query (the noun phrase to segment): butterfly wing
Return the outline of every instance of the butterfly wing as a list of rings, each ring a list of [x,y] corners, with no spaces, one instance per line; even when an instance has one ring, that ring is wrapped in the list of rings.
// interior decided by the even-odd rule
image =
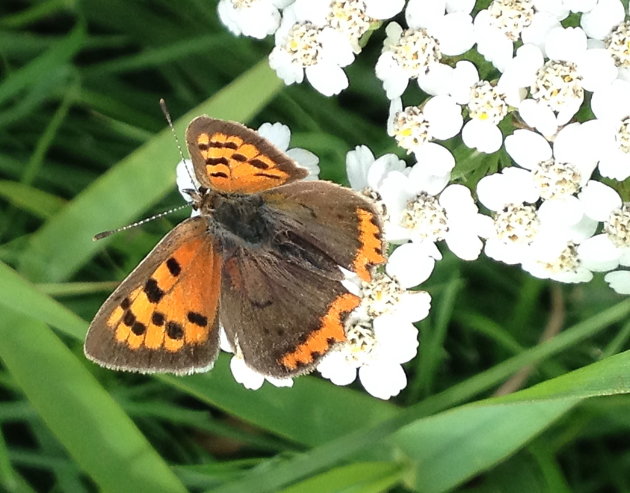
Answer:
[[[266,207],[266,212],[278,229],[285,231],[295,245],[306,245],[311,252],[319,252],[330,258],[337,264],[355,273],[364,281],[370,281],[372,267],[385,262],[384,251],[385,247],[382,237],[382,227],[379,215],[372,204],[364,197],[351,190],[329,182],[321,181],[304,181],[286,185],[276,189],[267,191],[262,194]]]
[[[194,119],[187,128],[186,139],[197,178],[204,187],[225,192],[254,193],[284,184],[305,177],[308,173],[305,169],[300,167],[290,158],[257,133],[238,123],[213,119],[206,116],[202,116]]]
[[[373,207],[366,199],[352,191],[327,182],[317,181],[292,183],[262,193],[263,203],[261,213],[273,227],[272,240],[265,246],[239,246],[224,260],[220,316],[229,339],[238,347],[249,366],[264,374],[277,377],[291,376],[312,370],[324,354],[339,342],[345,341],[345,319],[360,304],[360,299],[345,288],[341,282],[343,275],[339,266],[352,270],[365,280],[370,280],[372,267],[384,262],[381,223]]]
[[[221,280],[221,257],[217,244],[207,232],[207,219],[196,217],[187,220],[175,227],[119,286],[100,308],[91,324],[86,338],[84,350],[88,358],[108,368],[148,373],[153,372],[168,372],[183,374],[209,369],[216,358],[219,346],[218,311]]]
[[[253,250],[241,246],[225,262],[223,271],[220,316],[228,338],[239,349],[248,365],[263,374],[281,378],[311,371],[323,355],[336,343],[345,341],[344,323],[349,313],[358,306],[360,299],[347,291],[339,281],[340,272],[324,268],[312,269],[308,263],[273,250],[259,248]]]

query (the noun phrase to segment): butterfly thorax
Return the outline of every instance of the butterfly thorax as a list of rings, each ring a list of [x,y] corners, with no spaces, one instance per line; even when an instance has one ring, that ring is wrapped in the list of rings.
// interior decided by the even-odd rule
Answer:
[[[272,236],[270,224],[263,214],[264,206],[262,196],[255,194],[225,193],[209,190],[202,195],[199,206],[200,214],[208,218],[210,230],[222,239],[222,243],[240,246],[244,244],[257,245],[268,242]]]

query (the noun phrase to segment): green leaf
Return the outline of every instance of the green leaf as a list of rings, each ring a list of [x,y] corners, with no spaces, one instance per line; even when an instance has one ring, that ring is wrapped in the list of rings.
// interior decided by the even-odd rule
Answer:
[[[449,490],[487,469],[521,448],[530,440],[583,400],[590,397],[630,393],[630,350],[513,394],[468,405],[419,420],[401,429],[394,437],[395,442],[415,467],[410,480],[415,489],[424,493],[437,493]]]
[[[85,27],[83,23],[78,23],[70,34],[51,46],[48,50],[25,66],[9,74],[0,84],[0,103],[2,103],[29,87],[40,82],[43,74],[47,74],[48,77],[55,73],[77,53],[81,49],[85,36]]]
[[[87,324],[83,319],[53,299],[39,291],[36,286],[32,284],[18,273],[0,261],[0,307],[13,310],[31,319],[48,324],[77,339],[81,340],[85,335]]]
[[[408,479],[418,491],[445,491],[490,467],[499,460],[512,453],[583,399],[589,397],[630,392],[630,350],[526,390],[506,396],[456,408],[430,417],[414,418],[424,409],[418,406],[402,410],[391,418],[367,428],[346,434],[295,457],[262,469],[252,471],[240,480],[230,482],[212,491],[216,493],[230,493],[255,489],[259,492],[272,491],[333,465],[364,449],[387,451],[385,439],[399,446],[404,455],[399,460],[414,465],[414,472]],[[583,386],[590,389],[586,392],[575,391]],[[487,433],[493,435],[492,440],[486,438]],[[509,438],[513,428],[514,437]],[[437,428],[443,433],[434,433]]]
[[[281,490],[281,493],[318,493],[328,491],[342,493],[363,493],[372,492],[377,493],[388,490],[401,481],[401,468],[398,464],[390,462],[360,462],[335,468],[296,484],[288,488]]]
[[[28,212],[41,219],[46,219],[52,216],[62,208],[65,203],[63,199],[33,187],[17,182],[5,180],[0,180],[0,196],[18,208]]]
[[[393,404],[375,399],[365,393],[342,387],[335,386],[327,381],[307,376],[296,378],[291,388],[279,388],[267,383],[261,389],[254,391],[248,390],[234,380],[228,365],[228,356],[224,355],[210,372],[181,378],[168,375],[163,375],[158,378],[206,403],[210,404],[266,430],[301,444],[312,446],[324,443],[344,433],[380,422],[397,414],[398,410]]]
[[[143,492],[184,492],[185,488],[124,412],[72,353],[47,326],[6,307],[0,322],[0,357],[22,390],[48,427],[65,447],[77,463],[95,482],[100,490],[114,492],[128,491]]]

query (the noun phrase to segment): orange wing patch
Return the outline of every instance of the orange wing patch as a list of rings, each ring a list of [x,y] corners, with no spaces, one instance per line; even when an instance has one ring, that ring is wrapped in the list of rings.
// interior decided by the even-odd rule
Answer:
[[[155,350],[164,349],[171,352],[179,351],[186,345],[198,345],[207,341],[218,311],[220,280],[220,256],[212,250],[202,237],[184,244],[174,251],[164,262],[160,263],[144,284],[130,292],[111,313],[106,322],[107,326],[114,331],[116,341],[127,346],[132,350],[143,348]],[[203,264],[203,270],[194,266]]]
[[[230,192],[253,193],[272,188],[297,179],[303,178],[309,173],[304,169],[299,167],[283,153],[253,131],[237,123],[215,120],[205,116],[194,119],[187,129],[187,142],[197,177],[202,185],[219,191]]]
[[[211,135],[203,133],[197,137],[197,145],[205,164],[205,171],[214,189],[230,192],[244,192],[251,193],[281,185],[286,182],[289,175],[276,167],[276,163],[253,144],[246,143],[239,136],[216,133]]]
[[[309,334],[305,341],[290,353],[286,354],[281,358],[280,363],[286,368],[291,371],[297,370],[301,367],[312,363],[319,357],[327,352],[333,344],[346,340],[344,325],[345,317],[360,304],[360,298],[350,293],[345,293],[340,295],[332,301],[328,308],[327,312],[320,320],[321,324],[319,328]]]
[[[372,277],[369,267],[383,263],[386,259],[383,254],[383,243],[381,235],[381,229],[377,218],[373,212],[364,209],[358,208],[357,215],[359,222],[358,229],[360,246],[356,253],[353,263],[353,269],[360,278],[364,281],[370,281]]]

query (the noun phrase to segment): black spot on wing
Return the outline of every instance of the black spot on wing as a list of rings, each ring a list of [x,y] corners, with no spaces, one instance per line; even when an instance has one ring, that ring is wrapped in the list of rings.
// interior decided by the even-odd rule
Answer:
[[[201,314],[194,312],[190,311],[192,312],[188,312],[187,317],[190,322],[197,325],[201,327],[205,327],[208,323],[208,321],[207,317],[206,317]]]
[[[176,322],[170,321],[166,323],[166,332],[169,338],[177,340],[182,339],[184,335],[184,331],[182,326]]]
[[[165,294],[165,293],[158,285],[157,281],[153,278],[149,278],[146,282],[144,287],[144,291],[148,299],[152,303],[159,303]]]
[[[166,263],[167,267],[172,276],[177,277],[181,272],[181,267],[179,263],[175,258],[171,257],[166,261]]]

